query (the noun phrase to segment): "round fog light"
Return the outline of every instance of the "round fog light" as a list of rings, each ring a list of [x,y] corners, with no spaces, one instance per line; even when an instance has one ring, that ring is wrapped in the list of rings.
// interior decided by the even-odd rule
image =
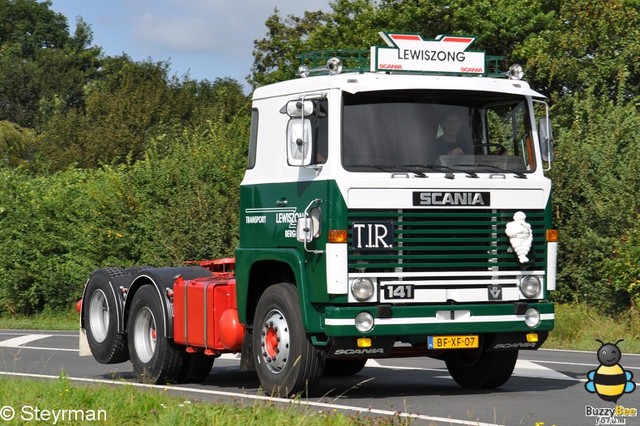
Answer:
[[[540,293],[541,287],[541,283],[539,279],[535,276],[526,276],[521,279],[519,287],[523,295],[528,298],[532,298],[536,297]]]
[[[540,322],[540,314],[537,309],[533,308],[529,308],[525,313],[525,322],[529,327],[533,328],[537,326]]]
[[[356,278],[351,285],[351,292],[354,298],[359,301],[365,301],[371,298],[373,294],[374,290],[374,286],[371,280],[364,278]]]
[[[374,324],[374,319],[372,315],[368,312],[360,312],[355,319],[355,325],[357,330],[364,333],[369,331],[373,328]]]

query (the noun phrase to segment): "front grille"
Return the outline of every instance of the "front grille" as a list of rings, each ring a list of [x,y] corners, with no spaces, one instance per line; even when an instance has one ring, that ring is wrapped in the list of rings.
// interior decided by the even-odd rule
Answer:
[[[394,235],[392,249],[374,250],[354,249],[353,244],[349,244],[348,263],[350,273],[402,273],[460,272],[485,271],[501,271],[544,270],[545,240],[544,210],[525,211],[527,221],[531,226],[533,234],[533,243],[528,256],[530,262],[520,265],[516,254],[512,252],[509,240],[505,233],[506,224],[511,221],[516,210],[411,210],[354,210],[349,213],[350,241],[353,241],[352,228],[354,223],[371,223],[392,222]]]

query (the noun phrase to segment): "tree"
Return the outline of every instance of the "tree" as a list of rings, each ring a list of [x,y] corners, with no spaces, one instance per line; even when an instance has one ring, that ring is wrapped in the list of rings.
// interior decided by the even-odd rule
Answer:
[[[63,15],[50,10],[51,1],[40,2],[33,0],[0,0],[0,14],[3,18],[0,22],[0,100],[0,120],[12,121],[23,127],[38,128],[54,108],[64,109],[76,106],[82,101],[82,89],[86,83],[99,69],[100,48],[89,48],[92,38],[89,26],[81,20],[78,21],[75,34],[71,36],[68,31],[67,21]]]
[[[579,0],[559,2],[558,18],[556,24],[528,37],[518,50],[518,55],[528,59],[530,73],[536,81],[544,82],[543,90],[555,97],[571,94],[578,95],[589,89],[595,94],[617,99],[620,94],[624,100],[630,100],[640,92],[640,64],[637,59],[640,55],[640,2],[636,0]]]

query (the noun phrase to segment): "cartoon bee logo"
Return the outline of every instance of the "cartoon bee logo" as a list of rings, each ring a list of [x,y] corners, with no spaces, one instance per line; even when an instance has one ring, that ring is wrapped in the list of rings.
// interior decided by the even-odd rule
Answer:
[[[636,384],[632,381],[633,373],[626,370],[619,364],[622,354],[617,344],[624,340],[619,340],[615,343],[605,343],[598,339],[596,339],[601,345],[597,353],[597,357],[600,364],[597,369],[589,371],[587,375],[588,380],[585,385],[586,392],[595,393],[603,400],[616,403],[619,398],[625,393],[630,393],[635,390]]]

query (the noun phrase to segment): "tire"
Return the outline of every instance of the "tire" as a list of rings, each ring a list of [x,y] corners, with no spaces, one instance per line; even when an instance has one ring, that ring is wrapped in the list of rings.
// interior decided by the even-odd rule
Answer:
[[[126,335],[118,333],[118,305],[114,288],[110,283],[112,278],[122,276],[124,271],[120,268],[107,268],[96,271],[90,278],[85,293],[83,304],[85,328],[89,345],[94,358],[102,364],[112,364],[126,362],[129,358]]]
[[[184,355],[184,361],[181,374],[177,381],[180,383],[199,383],[205,380],[210,374],[215,358],[214,356],[206,355],[200,351],[196,353],[188,353]]]
[[[350,376],[359,373],[364,367],[367,361],[367,358],[359,359],[347,359],[331,358],[325,360],[324,376]]]
[[[135,376],[141,381],[147,383],[161,384],[177,382],[182,372],[184,355],[180,347],[171,340],[165,337],[162,303],[155,288],[151,285],[144,285],[137,290],[131,304],[127,327],[129,353]]]
[[[453,351],[445,357],[446,366],[451,376],[459,385],[469,388],[494,388],[499,387],[506,383],[510,378],[513,372],[518,356],[518,351],[503,351],[487,352],[485,346],[476,350],[472,349],[458,350]]]
[[[286,283],[281,283],[269,287],[262,295],[257,306],[253,326],[253,348],[255,356],[256,371],[263,389],[268,395],[287,397],[297,393],[311,393],[318,383],[324,370],[324,358],[323,353],[312,345],[304,330],[302,316],[296,289],[293,285]]]

